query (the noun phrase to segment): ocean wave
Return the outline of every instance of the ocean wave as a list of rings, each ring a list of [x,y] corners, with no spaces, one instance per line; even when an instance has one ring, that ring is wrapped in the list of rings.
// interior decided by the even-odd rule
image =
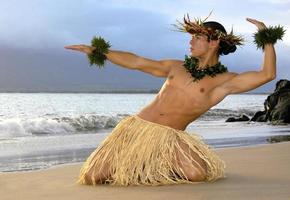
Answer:
[[[244,109],[233,110],[227,109],[211,109],[202,115],[199,120],[211,120],[224,119],[230,117],[238,117],[243,114],[245,114],[250,117],[254,115],[256,111],[251,110],[242,108]]]
[[[118,114],[115,116],[111,116],[91,115],[82,115],[76,118],[64,117],[59,118],[55,118],[53,119],[60,123],[66,123],[71,125],[77,131],[92,131],[102,129],[107,129],[114,128],[117,124],[123,117],[127,116],[129,115],[123,114]]]
[[[128,114],[119,114],[112,116],[107,116],[95,114],[85,114],[80,116],[70,117],[54,117],[46,115],[35,119],[21,119],[17,118],[11,119],[5,119],[0,122],[0,139],[14,138],[17,137],[49,135],[62,135],[78,133],[98,132],[99,130],[110,129],[115,127],[121,119],[130,115]],[[237,117],[242,114],[246,114],[251,117],[255,112],[250,110],[244,109],[239,110],[219,109],[211,109],[201,116],[198,120],[202,120],[206,121],[211,120],[219,120],[224,119],[230,117]]]
[[[30,136],[34,135],[38,136],[45,135],[60,135],[70,134],[78,132],[96,132],[101,129],[109,129],[115,127],[120,120],[127,115],[119,114],[115,116],[106,116],[86,114],[87,115],[83,115],[75,117],[63,117],[48,119],[49,118],[26,119],[21,119],[17,118],[13,119],[8,119],[0,121],[0,139],[5,139],[10,138]]]

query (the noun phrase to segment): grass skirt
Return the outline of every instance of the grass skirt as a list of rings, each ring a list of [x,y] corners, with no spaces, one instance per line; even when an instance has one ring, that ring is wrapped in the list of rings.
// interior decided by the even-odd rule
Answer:
[[[197,183],[187,179],[182,170],[176,171],[174,163],[176,159],[176,151],[180,152],[189,160],[195,162],[192,157],[181,148],[180,142],[184,143],[204,161],[207,167],[205,182],[213,181],[226,176],[224,175],[225,163],[202,141],[202,137],[196,134],[189,134],[186,132],[145,120],[136,115],[123,118],[113,130],[111,133],[88,158],[81,169],[78,183],[83,184],[91,184],[95,185],[101,183],[124,186],[131,185],[160,185],[186,183]],[[104,170],[111,174],[101,181],[97,178]]]

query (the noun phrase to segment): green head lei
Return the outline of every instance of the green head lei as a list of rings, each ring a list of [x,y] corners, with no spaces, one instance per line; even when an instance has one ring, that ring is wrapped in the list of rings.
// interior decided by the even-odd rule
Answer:
[[[183,22],[183,23],[177,21],[177,24],[174,24],[178,31],[182,32],[186,32],[192,34],[201,34],[205,35],[211,40],[219,40],[223,41],[232,45],[242,45],[244,41],[244,40],[241,36],[237,36],[233,34],[233,28],[229,34],[227,34],[219,30],[215,30],[209,27],[204,26],[204,24],[210,15],[205,19],[204,20],[198,19],[194,19],[193,23],[190,19],[188,13],[187,15],[187,19],[184,15]],[[208,66],[204,69],[197,69],[198,65],[198,59],[194,57],[185,56],[185,60],[183,65],[193,78],[193,82],[198,81],[202,79],[203,77],[208,76],[213,77],[217,75],[218,74],[223,73],[228,71],[226,67],[219,62],[216,65],[212,66]]]
[[[229,34],[224,33],[219,30],[214,30],[209,27],[205,27],[204,24],[211,14],[203,20],[196,18],[192,22],[190,19],[188,13],[186,18],[184,15],[183,23],[177,20],[177,24],[173,24],[177,29],[178,31],[182,32],[186,32],[192,34],[201,34],[206,35],[209,39],[213,40],[217,40],[224,41],[230,44],[235,45],[243,45],[244,40],[241,36],[237,36],[233,34],[233,28]],[[216,65],[202,69],[201,70],[197,69],[198,64],[198,60],[197,58],[185,56],[184,66],[194,79],[194,81],[198,81],[207,75],[213,77],[217,74],[227,72],[227,68],[219,62]],[[285,29],[279,25],[274,27],[270,26],[267,28],[260,30],[254,34],[254,42],[259,50],[260,47],[264,50],[265,44],[275,44],[278,40],[282,40],[283,35],[285,34]]]

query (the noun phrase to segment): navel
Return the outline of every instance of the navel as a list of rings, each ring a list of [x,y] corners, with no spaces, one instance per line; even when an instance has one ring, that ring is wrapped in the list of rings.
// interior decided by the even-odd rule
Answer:
[[[204,93],[202,92],[204,92],[204,88],[200,88],[200,92]]]
[[[170,74],[169,79],[173,79],[174,77],[175,76],[171,75]]]
[[[164,114],[162,113],[160,113],[160,116],[164,116]]]

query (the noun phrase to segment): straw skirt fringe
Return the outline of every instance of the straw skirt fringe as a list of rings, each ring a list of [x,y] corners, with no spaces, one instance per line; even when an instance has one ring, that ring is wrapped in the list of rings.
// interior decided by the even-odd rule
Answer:
[[[226,176],[224,175],[225,163],[202,141],[202,137],[196,134],[189,134],[186,132],[145,120],[136,115],[123,118],[113,130],[111,133],[101,144],[88,158],[81,169],[78,183],[83,184],[91,184],[95,185],[101,183],[124,186],[133,185],[160,185],[186,183],[198,183],[188,180],[182,169],[177,171],[174,164],[177,158],[176,151],[179,151],[185,158],[194,163],[197,162],[180,146],[181,142],[185,144],[205,162],[207,167],[205,182],[213,181]],[[109,176],[102,180],[97,179],[104,171],[108,172]]]

